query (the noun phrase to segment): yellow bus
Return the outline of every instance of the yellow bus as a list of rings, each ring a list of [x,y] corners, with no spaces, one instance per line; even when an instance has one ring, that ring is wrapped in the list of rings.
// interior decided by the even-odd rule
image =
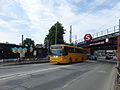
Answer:
[[[78,62],[86,60],[86,50],[80,47],[67,45],[61,44],[57,44],[55,45],[51,45],[50,48],[50,55],[49,53],[50,58],[50,62],[61,63],[67,63]]]

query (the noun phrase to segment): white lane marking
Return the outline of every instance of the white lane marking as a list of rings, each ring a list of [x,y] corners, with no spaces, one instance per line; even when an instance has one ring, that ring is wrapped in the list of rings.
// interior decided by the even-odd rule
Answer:
[[[3,80],[15,77],[19,76],[23,76],[35,73],[42,72],[50,70],[60,69],[59,68],[72,66],[73,65],[68,65],[66,66],[60,66],[52,68],[50,68],[39,70],[26,72],[13,74],[8,75],[0,76],[0,80]]]
[[[99,73],[107,73],[107,71],[96,71]]]

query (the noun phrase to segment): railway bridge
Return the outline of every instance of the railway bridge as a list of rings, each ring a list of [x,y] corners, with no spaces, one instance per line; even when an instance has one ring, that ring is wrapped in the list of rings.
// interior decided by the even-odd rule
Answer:
[[[89,51],[91,55],[94,55],[96,51],[104,51],[106,53],[107,50],[116,52],[117,58],[118,59],[120,60],[120,26],[118,25],[116,26],[115,26],[105,30],[91,35],[92,36],[92,40],[90,41],[83,41],[78,43],[77,45],[81,47],[85,48]]]

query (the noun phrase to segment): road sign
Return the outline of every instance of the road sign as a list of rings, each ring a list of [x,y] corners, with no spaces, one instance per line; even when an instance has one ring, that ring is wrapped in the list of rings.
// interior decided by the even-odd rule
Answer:
[[[91,34],[87,34],[84,36],[84,40],[87,41],[91,41],[92,39],[92,38]]]

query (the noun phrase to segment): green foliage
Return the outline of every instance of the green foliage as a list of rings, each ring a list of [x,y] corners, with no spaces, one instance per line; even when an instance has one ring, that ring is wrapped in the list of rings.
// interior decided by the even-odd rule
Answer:
[[[26,46],[30,47],[30,46],[34,47],[34,40],[30,39],[32,38],[27,38],[23,41],[23,45]]]
[[[49,46],[55,44],[55,36],[56,36],[56,31],[57,31],[57,43],[56,44],[64,44],[65,43],[63,39],[63,34],[65,34],[65,29],[63,29],[63,27],[61,23],[58,22],[52,26],[53,26],[49,29],[49,34],[45,37],[44,44],[45,44],[45,46]],[[57,30],[56,30],[57,29]]]

